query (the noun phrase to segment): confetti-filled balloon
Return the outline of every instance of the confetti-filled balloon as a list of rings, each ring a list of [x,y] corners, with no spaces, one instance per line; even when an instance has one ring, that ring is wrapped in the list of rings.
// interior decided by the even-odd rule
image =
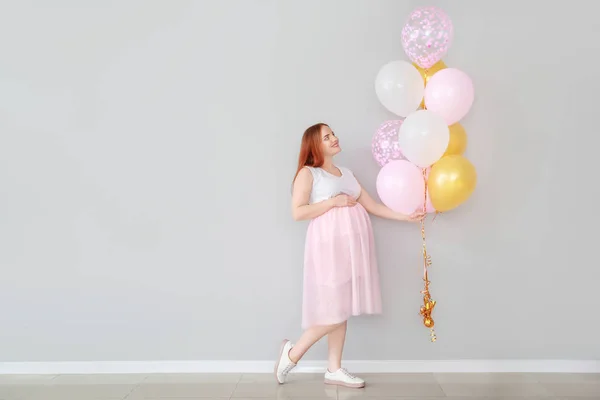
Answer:
[[[405,51],[410,60],[419,66],[426,69],[430,68],[446,55],[453,39],[453,26],[452,22],[446,13],[442,10],[436,7],[420,7],[411,13],[407,22],[402,31],[402,44]]]
[[[402,123],[402,120],[389,120],[381,124],[373,137],[372,144],[372,153],[375,161],[382,167],[392,160],[401,160],[405,159],[400,149],[398,141],[399,129]]]

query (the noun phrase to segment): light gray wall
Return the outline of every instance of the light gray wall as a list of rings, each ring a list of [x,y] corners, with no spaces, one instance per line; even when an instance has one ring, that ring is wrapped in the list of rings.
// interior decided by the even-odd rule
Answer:
[[[289,211],[290,189],[301,133],[309,124],[325,120],[339,133],[344,151],[338,162],[351,168],[372,194],[378,169],[370,154],[370,140],[378,124],[391,117],[378,102],[372,85],[379,67],[390,60],[405,59],[400,42],[401,27],[412,7],[431,4],[444,7],[455,23],[456,36],[446,64],[465,70],[474,80],[477,99],[464,124],[470,137],[467,155],[479,170],[479,186],[469,203],[439,218],[428,228],[433,296],[439,301],[435,314],[439,341],[433,346],[418,317],[421,284],[420,239],[417,226],[374,220],[386,313],[380,317],[352,320],[346,355],[348,359],[600,359],[597,284],[600,277],[595,236],[598,224],[598,76],[600,25],[595,21],[600,6],[584,0],[551,4],[546,1],[369,1],[365,0],[89,1],[0,2],[0,361],[105,360],[265,360],[273,358],[279,340],[300,335],[302,260],[305,224],[292,222]],[[324,345],[319,345],[308,357],[324,358]]]

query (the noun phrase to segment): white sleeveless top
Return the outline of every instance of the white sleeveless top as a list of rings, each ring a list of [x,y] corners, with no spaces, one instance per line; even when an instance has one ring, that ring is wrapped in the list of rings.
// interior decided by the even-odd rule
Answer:
[[[340,194],[345,194],[357,199],[361,192],[361,187],[351,171],[348,168],[338,167],[342,174],[342,176],[338,177],[320,168],[306,166],[311,171],[313,178],[312,189],[310,197],[309,204],[314,204],[322,201],[327,200]]]

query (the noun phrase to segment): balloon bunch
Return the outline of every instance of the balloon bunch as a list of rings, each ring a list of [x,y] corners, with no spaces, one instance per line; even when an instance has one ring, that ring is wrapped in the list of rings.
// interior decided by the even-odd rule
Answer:
[[[391,120],[382,123],[372,139],[372,155],[381,167],[377,180],[377,191],[382,202],[395,211],[410,215],[420,208],[428,213],[441,213],[454,209],[466,201],[474,191],[477,179],[475,168],[463,155],[467,146],[467,137],[464,127],[458,122],[469,112],[474,100],[474,91],[472,81],[466,73],[454,68],[448,68],[442,59],[447,53],[453,38],[453,24],[447,14],[437,7],[423,7],[412,11],[402,31],[402,44],[405,52],[412,63],[400,60],[390,62],[380,69],[375,80],[375,91],[382,105],[389,111],[404,119]],[[431,297],[429,290],[428,268],[432,262],[427,252],[424,220],[421,225],[424,276],[423,303],[420,312],[425,326],[431,329],[431,340],[435,342],[434,321],[431,315],[436,303]]]

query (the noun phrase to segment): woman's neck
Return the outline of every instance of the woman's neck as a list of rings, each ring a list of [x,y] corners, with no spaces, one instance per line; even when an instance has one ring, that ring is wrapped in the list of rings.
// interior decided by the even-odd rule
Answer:
[[[330,170],[334,169],[333,159],[330,157],[326,157],[323,163],[322,168],[326,170]]]

